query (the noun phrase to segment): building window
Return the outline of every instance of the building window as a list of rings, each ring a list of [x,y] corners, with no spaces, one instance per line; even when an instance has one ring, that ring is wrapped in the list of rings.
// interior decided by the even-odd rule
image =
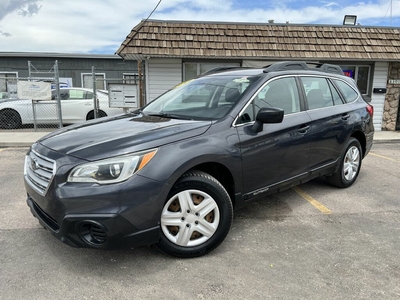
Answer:
[[[187,62],[183,63],[183,76],[184,76],[183,80],[186,81],[195,78],[200,75],[208,71],[216,68],[229,67],[240,67],[240,63],[230,62],[221,63],[215,62]]]
[[[367,95],[369,93],[370,75],[370,66],[345,65],[341,65],[340,67],[341,67],[346,76],[353,78],[355,80],[360,91],[363,95]]]
[[[124,73],[123,76],[123,83],[126,84],[133,84],[137,85],[138,83],[138,74],[134,73]]]
[[[17,80],[18,74],[15,72],[0,72],[0,99],[12,98],[16,98],[17,96]]]
[[[81,74],[82,78],[82,87],[85,88],[93,89],[93,82],[92,73],[83,73]],[[96,89],[100,89],[102,90],[106,89],[105,78],[105,74],[103,73],[97,73],[95,74],[96,80]]]

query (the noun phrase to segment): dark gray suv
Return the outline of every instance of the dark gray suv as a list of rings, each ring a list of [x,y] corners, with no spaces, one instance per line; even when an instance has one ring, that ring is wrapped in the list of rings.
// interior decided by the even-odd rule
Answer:
[[[215,72],[184,83],[172,89],[141,109],[129,114],[95,120],[61,129],[43,138],[33,145],[26,155],[24,178],[28,196],[27,201],[32,213],[46,229],[63,242],[74,247],[110,248],[148,244],[153,244],[166,253],[181,257],[193,257],[205,254],[217,247],[230,231],[234,208],[320,176],[326,176],[327,181],[338,187],[349,187],[354,183],[360,171],[362,159],[371,149],[374,131],[372,121],[373,107],[364,101],[353,80],[344,76],[338,66],[325,64],[310,66],[303,62],[281,62],[262,69],[238,69]]]

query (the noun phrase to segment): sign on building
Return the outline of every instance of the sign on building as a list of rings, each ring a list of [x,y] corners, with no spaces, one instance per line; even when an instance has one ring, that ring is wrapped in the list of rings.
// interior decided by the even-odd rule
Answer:
[[[390,84],[400,84],[400,79],[389,79],[388,82]]]

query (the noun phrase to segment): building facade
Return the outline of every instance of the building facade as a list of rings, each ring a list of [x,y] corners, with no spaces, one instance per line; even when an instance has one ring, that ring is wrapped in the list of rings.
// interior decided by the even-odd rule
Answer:
[[[67,86],[93,88],[93,71],[94,69],[96,86],[99,89],[107,89],[108,83],[122,80],[127,83],[136,82],[138,74],[137,67],[137,62],[133,60],[124,60],[120,57],[116,55],[69,54],[55,53],[18,53],[0,52],[0,93],[11,95],[16,94],[16,79],[26,80],[30,77],[34,78],[39,77],[44,79],[49,78],[49,82],[55,76],[54,67],[56,60],[58,65],[58,74],[61,87]]]
[[[145,20],[135,26],[116,52],[125,60],[135,60],[144,65],[144,83],[143,94],[148,102],[178,83],[195,77],[213,68],[231,66],[262,67],[277,61],[288,60],[303,60],[309,62],[338,64],[347,75],[353,78],[367,101],[371,102],[375,109],[374,122],[376,130],[395,130],[399,128],[399,100],[400,84],[399,80],[400,44],[400,28],[348,26],[304,25],[266,23],[262,24],[246,23],[204,22]]]

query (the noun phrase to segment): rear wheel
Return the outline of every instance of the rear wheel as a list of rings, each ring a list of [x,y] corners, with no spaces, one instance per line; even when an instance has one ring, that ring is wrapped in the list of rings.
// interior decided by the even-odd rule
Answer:
[[[172,189],[163,208],[161,216],[161,226],[162,232],[160,242],[156,245],[159,249],[168,254],[179,257],[195,257],[203,255],[213,250],[224,240],[230,229],[233,216],[233,210],[232,203],[228,194],[223,186],[213,177],[206,173],[199,171],[194,171],[184,174]]]
[[[339,169],[333,174],[327,178],[329,183],[335,186],[345,188],[351,186],[355,182],[357,178],[361,168],[362,158],[362,153],[361,146],[358,140],[352,137],[348,142],[345,151],[342,155]]]
[[[12,109],[5,109],[1,111],[0,112],[0,127],[4,129],[16,129],[21,127],[22,125],[22,121],[20,116],[18,112]]]

